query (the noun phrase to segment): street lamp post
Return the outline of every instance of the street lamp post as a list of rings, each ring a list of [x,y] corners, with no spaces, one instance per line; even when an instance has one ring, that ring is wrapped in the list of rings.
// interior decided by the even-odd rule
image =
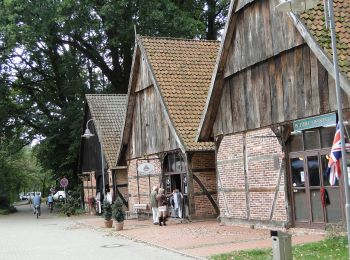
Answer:
[[[340,84],[339,73],[338,59],[337,54],[336,42],[335,27],[333,5],[333,0],[324,0],[325,18],[326,28],[328,28],[328,24],[331,34],[331,43],[333,59],[334,73],[336,93],[337,106],[338,118],[338,122],[340,130],[341,145],[342,165],[342,170],[344,182],[344,186],[346,202],[345,206],[347,231],[349,250],[350,255],[350,196],[348,175],[347,168],[344,132],[343,114],[342,107],[342,100]],[[288,0],[283,2],[276,6],[276,10],[285,12],[296,11],[298,12],[315,7],[319,2],[318,0]]]
[[[97,126],[97,131],[101,152],[100,150],[101,156],[101,171],[102,175],[103,195],[104,200],[106,198],[105,193],[105,185],[104,166],[104,159],[103,152],[102,135],[102,131],[99,125],[95,123],[95,126]],[[89,119],[86,124],[86,128],[84,133],[85,134],[81,136],[84,138],[89,139],[89,138],[94,136],[94,134],[92,134],[88,127],[89,122],[92,121],[96,122],[95,121],[94,119]],[[101,199],[100,200],[101,202]]]

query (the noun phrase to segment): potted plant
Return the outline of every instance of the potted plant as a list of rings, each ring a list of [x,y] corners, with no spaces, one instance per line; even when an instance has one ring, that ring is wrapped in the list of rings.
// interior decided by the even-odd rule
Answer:
[[[119,196],[115,201],[113,205],[113,217],[115,220],[115,224],[117,232],[118,231],[123,229],[124,220],[125,218],[125,214],[123,208],[123,203]]]
[[[106,228],[111,228],[113,223],[112,216],[112,207],[111,203],[107,200],[104,200],[103,205],[103,216],[105,220],[104,223]]]

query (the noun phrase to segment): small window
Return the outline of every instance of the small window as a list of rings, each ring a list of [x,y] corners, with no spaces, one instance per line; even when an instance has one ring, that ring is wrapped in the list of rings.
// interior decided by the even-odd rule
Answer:
[[[303,142],[302,138],[303,136],[301,133],[296,135],[291,135],[289,143],[289,148],[290,152],[302,151],[303,149]]]
[[[327,148],[332,147],[332,145],[334,137],[335,131],[335,127],[325,127],[321,128],[321,144],[322,148]]]
[[[317,129],[312,129],[304,131],[304,149],[307,150],[317,149],[320,148],[320,143],[319,130]]]
[[[164,171],[166,172],[173,173],[177,172],[177,173],[186,171],[185,163],[184,162],[182,157],[176,153],[172,153],[174,154],[169,154],[165,157],[164,162]]]

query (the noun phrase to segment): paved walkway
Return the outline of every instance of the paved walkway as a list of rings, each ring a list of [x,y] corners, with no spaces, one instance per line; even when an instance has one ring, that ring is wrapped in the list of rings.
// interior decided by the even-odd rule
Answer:
[[[130,240],[115,234],[109,234],[105,230],[91,227],[77,223],[78,218],[73,217],[69,218],[59,216],[54,213],[50,214],[47,207],[43,204],[41,217],[37,220],[29,205],[17,206],[18,211],[17,213],[4,216],[0,215],[0,260],[7,260],[89,260],[104,259],[163,260],[167,259],[182,260],[193,259],[182,254]],[[100,217],[94,220],[101,221]]]
[[[182,253],[187,255],[201,258],[205,258],[212,255],[230,252],[237,250],[264,248],[272,248],[272,243],[270,235],[270,230],[262,229],[253,229],[243,226],[226,226],[220,225],[215,221],[200,221],[188,223],[180,223],[175,219],[167,221],[167,226],[157,226],[153,225],[151,220],[126,220],[124,223],[124,230],[118,231],[104,228],[103,218],[96,216],[85,216],[77,218],[77,221],[85,225],[99,229],[103,229],[115,235],[119,235],[134,240],[139,241]],[[295,244],[307,243],[322,240],[326,235],[321,231],[292,229],[287,232],[292,233],[292,243]]]

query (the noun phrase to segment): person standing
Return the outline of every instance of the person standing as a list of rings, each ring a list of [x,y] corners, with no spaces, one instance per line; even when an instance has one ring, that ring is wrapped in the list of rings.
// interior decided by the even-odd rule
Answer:
[[[46,203],[49,207],[51,213],[53,209],[53,197],[51,193],[50,193],[48,197],[47,198],[47,199]]]
[[[96,212],[99,214],[101,214],[101,193],[98,191],[95,198],[96,202]]]
[[[167,198],[164,193],[165,192],[163,188],[160,188],[159,191],[159,193],[156,198],[157,198],[159,213],[159,226],[162,226],[162,221],[163,223],[163,225],[166,226],[167,206]]]
[[[153,186],[152,191],[150,195],[150,202],[152,210],[153,222],[153,224],[157,225],[158,224],[159,214],[158,203],[157,198],[158,192],[158,188],[157,186]]]
[[[173,192],[173,198],[175,214],[176,218],[182,218],[183,196],[181,192],[180,193],[178,189],[175,189]]]

